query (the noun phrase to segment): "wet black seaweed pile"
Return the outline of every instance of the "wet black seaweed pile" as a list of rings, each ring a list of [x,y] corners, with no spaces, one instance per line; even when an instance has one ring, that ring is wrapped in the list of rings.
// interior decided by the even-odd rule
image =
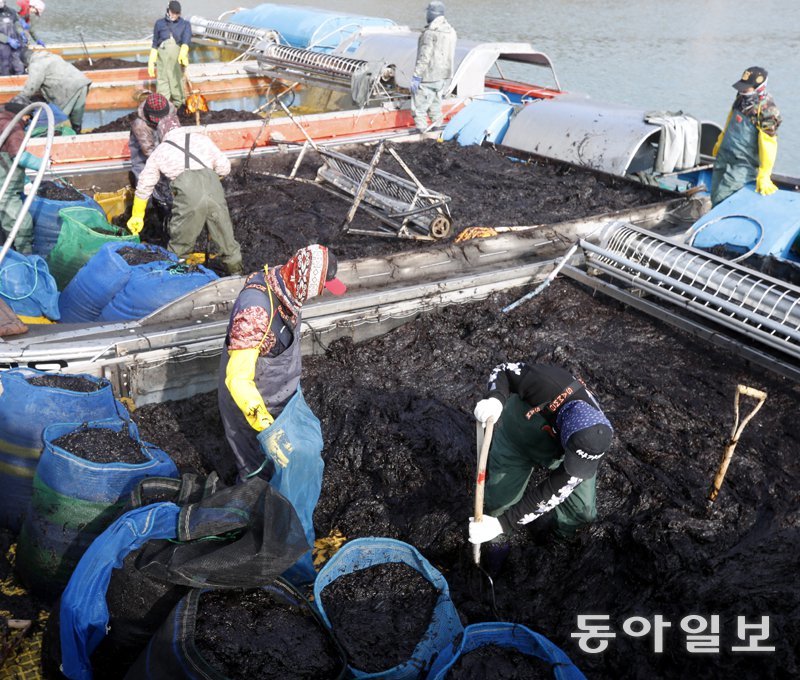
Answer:
[[[263,119],[260,115],[234,109],[223,109],[219,110],[200,111],[200,125],[206,125],[231,122],[244,122]],[[108,122],[91,130],[92,133],[124,132],[130,132],[131,123],[137,117],[137,112],[132,112]],[[196,126],[196,118],[194,113],[189,113],[181,106],[178,110],[178,117],[184,126]]]
[[[544,294],[507,316],[499,308],[525,291],[516,291],[427,315],[365,345],[334,342],[325,356],[304,359],[303,387],[306,398],[323,425],[326,467],[322,494],[314,516],[319,537],[339,528],[347,537],[391,536],[412,543],[446,575],[457,609],[469,623],[494,619],[466,540],[467,518],[471,513],[475,450],[472,409],[493,366],[505,360],[527,359],[562,365],[584,378],[597,394],[616,429],[615,444],[598,472],[598,521],[566,544],[518,539],[496,584],[498,614],[505,620],[524,623],[562,647],[589,678],[796,677],[800,671],[800,592],[796,576],[800,523],[797,507],[800,460],[796,422],[798,387],[746,362],[565,281],[557,281]],[[178,447],[181,458],[196,458],[232,477],[214,394],[138,409],[135,415],[144,436],[172,452]],[[733,425],[733,398],[738,383],[768,390],[768,402],[744,431],[713,513],[707,513],[705,497]],[[720,615],[720,652],[705,655],[687,654],[680,620],[689,614]],[[584,654],[573,637],[578,614],[606,614],[615,637],[603,654]],[[735,653],[738,615],[750,622],[770,616],[770,642],[777,651],[764,654]],[[668,620],[663,653],[654,654],[652,637],[632,638],[621,631],[627,617],[658,615]]]
[[[484,680],[489,677],[495,680],[547,680],[554,677],[550,664],[534,656],[523,654],[515,649],[496,645],[485,645],[461,656],[445,675],[445,680]]]
[[[142,453],[141,446],[124,431],[116,431],[106,428],[86,428],[63,435],[52,442],[55,446],[60,447],[69,452],[86,460],[99,463],[119,463],[138,464],[148,461],[147,457]]]
[[[110,57],[104,57],[100,58],[93,58],[90,63],[89,58],[73,61],[70,63],[80,70],[84,71],[110,69],[137,68],[144,68],[146,65],[140,62],[131,61]]]
[[[314,679],[335,677],[339,662],[336,650],[316,619],[299,608],[277,602],[274,597],[262,590],[206,592],[200,596],[196,618],[195,645],[206,661],[225,677],[235,680],[302,678]]]
[[[62,183],[48,180],[44,180],[40,184],[37,190],[37,197],[58,201],[80,201],[84,198],[82,194],[72,187]]]
[[[361,671],[375,673],[389,669],[410,659],[414,650],[430,625],[432,613],[439,595],[435,587],[415,569],[400,563],[385,563],[357,570],[339,577],[324,588],[320,596],[334,634],[347,653],[349,665]]]
[[[51,374],[40,375],[26,379],[31,385],[55,388],[76,392],[81,392],[86,393],[100,390],[104,384],[82,377],[65,374],[61,374],[49,373]]]
[[[449,195],[455,233],[471,226],[529,225],[562,221],[650,204],[668,197],[664,192],[619,178],[603,175],[557,162],[514,162],[492,148],[427,141],[411,145],[398,144],[393,147],[425,187]],[[274,154],[251,159],[244,172],[236,170],[223,182],[236,237],[242,246],[245,270],[255,270],[264,264],[284,261],[302,246],[315,242],[330,246],[340,259],[381,255],[425,246],[425,242],[343,233],[341,228],[352,203],[333,195],[318,186],[267,176],[266,173],[289,175],[295,163],[297,154]],[[312,181],[321,162],[316,153],[308,153],[300,166],[298,177]],[[374,230],[380,222],[359,210],[352,223],[351,228]],[[388,152],[384,152],[378,167],[394,174],[406,176]],[[375,148],[362,146],[345,149],[347,155],[369,162]]]
[[[117,250],[117,254],[124,259],[126,263],[132,266],[146,264],[154,262],[163,261],[167,259],[163,252],[155,249],[143,248],[124,247]]]

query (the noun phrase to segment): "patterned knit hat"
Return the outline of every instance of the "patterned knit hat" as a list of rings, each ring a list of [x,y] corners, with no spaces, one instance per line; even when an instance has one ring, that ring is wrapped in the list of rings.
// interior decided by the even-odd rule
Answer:
[[[301,305],[308,299],[320,295],[326,287],[335,295],[341,295],[346,291],[346,287],[339,279],[335,278],[335,258],[329,259],[328,249],[322,245],[312,244],[297,251],[287,263],[280,268],[280,275],[287,290],[294,300]],[[328,272],[333,263],[333,276]]]
[[[143,108],[144,115],[147,120],[154,125],[158,125],[159,121],[169,113],[169,102],[163,95],[156,93],[151,93],[145,100]]]
[[[565,468],[570,475],[585,479],[595,473],[597,462],[610,447],[613,435],[613,428],[603,412],[583,400],[574,400],[565,404],[559,411],[556,417],[556,423],[565,453]]]

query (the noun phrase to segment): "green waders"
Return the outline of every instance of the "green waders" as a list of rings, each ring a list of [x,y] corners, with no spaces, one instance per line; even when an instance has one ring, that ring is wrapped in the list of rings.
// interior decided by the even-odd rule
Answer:
[[[186,97],[184,87],[182,69],[178,61],[180,47],[171,36],[158,47],[157,72],[157,93],[162,95],[171,101],[177,108],[183,105]]]
[[[715,160],[712,177],[711,200],[714,207],[748,183],[755,181],[760,163],[758,148],[758,129],[745,115],[738,111],[734,111]]]
[[[85,112],[86,103],[88,92],[90,86],[88,84],[79,88],[69,99],[64,105],[60,107],[64,113],[69,119],[71,127],[75,134],[79,134],[82,128],[82,123]]]
[[[25,175],[23,170],[19,166],[13,173],[7,190],[0,201],[0,225],[5,233],[4,240],[12,230],[16,220],[22,209],[23,203],[21,196],[24,186]],[[24,218],[17,233],[13,246],[17,251],[23,254],[28,254],[32,253],[33,231],[33,220],[28,212]],[[13,160],[7,152],[0,152],[0,187],[5,180],[8,170],[11,166]]]
[[[213,170],[207,168],[195,170],[186,170],[170,183],[174,199],[171,219],[169,225],[170,239],[168,248],[182,258],[188,256],[194,249],[196,241],[204,226],[208,226],[209,236],[219,247],[222,260],[229,272],[240,271],[242,260],[240,247],[234,236],[223,188],[217,175]]]
[[[487,469],[487,479],[485,489],[485,503],[487,515],[498,516],[521,500],[535,466],[552,470],[558,467],[563,459],[563,453],[557,440],[542,429],[547,423],[538,413],[529,420],[524,416],[531,408],[516,395],[511,395],[507,401],[492,441]],[[582,525],[593,522],[596,517],[595,493],[596,481],[594,477],[580,483],[567,498],[550,512],[554,513],[556,534],[563,537],[569,537]]]

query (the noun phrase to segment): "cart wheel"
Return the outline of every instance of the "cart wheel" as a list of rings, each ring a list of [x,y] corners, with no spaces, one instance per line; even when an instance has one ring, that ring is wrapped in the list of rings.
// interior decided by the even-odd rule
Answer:
[[[451,218],[443,214],[439,214],[432,219],[429,225],[430,235],[436,239],[441,239],[449,237],[451,235],[453,226]]]

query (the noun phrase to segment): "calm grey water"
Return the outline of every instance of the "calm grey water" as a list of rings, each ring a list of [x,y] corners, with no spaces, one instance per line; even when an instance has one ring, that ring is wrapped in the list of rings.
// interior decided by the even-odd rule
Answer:
[[[768,69],[770,88],[783,114],[776,171],[800,176],[800,2],[789,0],[625,0],[446,0],[448,18],[463,38],[529,42],[552,58],[563,89],[588,93],[596,100],[616,101],[648,109],[681,109],[702,119],[724,123],[734,95],[731,85],[747,66],[760,65]],[[154,20],[162,15],[168,0],[49,0],[39,27],[43,38],[53,41],[77,41],[80,30],[86,40],[140,38],[150,34]],[[389,18],[412,27],[422,27],[427,0],[288,0],[282,4],[316,6],[344,12]],[[199,15],[214,19],[229,8],[258,6],[258,1],[183,0],[183,16]]]

